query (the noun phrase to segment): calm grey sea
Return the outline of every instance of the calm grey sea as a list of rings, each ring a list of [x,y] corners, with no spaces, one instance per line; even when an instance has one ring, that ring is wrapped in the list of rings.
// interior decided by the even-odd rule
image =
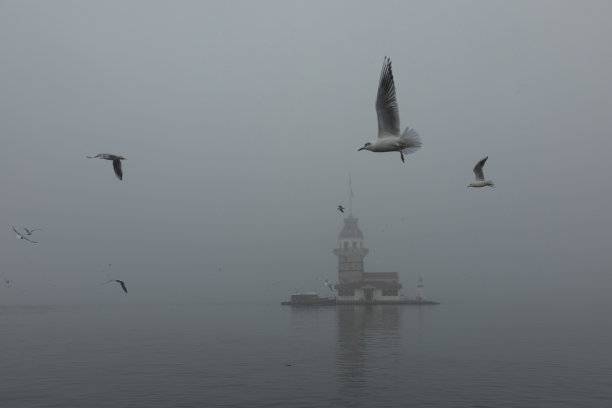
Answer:
[[[481,305],[475,302],[429,306],[357,306],[304,308],[298,309],[273,303],[155,305],[41,306],[0,306],[1,365],[0,370],[0,407],[398,407],[612,407],[612,332],[609,305],[576,301],[558,304]]]

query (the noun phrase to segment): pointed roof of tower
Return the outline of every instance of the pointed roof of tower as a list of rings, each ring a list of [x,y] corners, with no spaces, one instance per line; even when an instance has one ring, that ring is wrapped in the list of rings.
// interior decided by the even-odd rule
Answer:
[[[338,239],[355,238],[364,239],[362,231],[359,228],[357,224],[357,218],[350,215],[344,218],[344,226],[342,230],[339,235]]]

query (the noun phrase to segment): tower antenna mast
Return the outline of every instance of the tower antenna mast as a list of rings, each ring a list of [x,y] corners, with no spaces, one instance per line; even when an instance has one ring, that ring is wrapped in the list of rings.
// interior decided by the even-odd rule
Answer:
[[[352,216],[352,200],[354,197],[353,191],[352,190],[351,175],[349,172],[349,216]]]

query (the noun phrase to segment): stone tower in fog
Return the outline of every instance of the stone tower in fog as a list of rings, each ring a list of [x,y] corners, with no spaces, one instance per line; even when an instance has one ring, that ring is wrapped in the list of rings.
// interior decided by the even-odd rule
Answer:
[[[338,237],[338,247],[334,249],[334,253],[338,258],[338,283],[343,284],[361,281],[363,277],[364,267],[364,258],[368,253],[368,249],[363,247],[363,235],[357,224],[357,218],[352,216],[350,209],[349,215],[344,218],[344,226]]]
[[[352,215],[352,204],[353,194],[349,176],[349,213],[344,219],[344,225],[338,237],[338,247],[334,249],[334,253],[338,258],[338,281],[334,286],[337,293],[336,303],[389,303],[401,301],[402,297],[399,292],[402,286],[399,282],[398,272],[364,272],[364,259],[369,250],[363,246],[364,236],[357,224],[357,218]]]

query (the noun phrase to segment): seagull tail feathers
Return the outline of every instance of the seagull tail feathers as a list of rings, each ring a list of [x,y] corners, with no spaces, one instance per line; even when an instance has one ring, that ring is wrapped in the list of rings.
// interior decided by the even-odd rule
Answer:
[[[406,128],[400,137],[403,139],[407,146],[401,151],[405,154],[409,154],[415,152],[421,148],[422,144],[420,136],[417,131],[407,126]]]

